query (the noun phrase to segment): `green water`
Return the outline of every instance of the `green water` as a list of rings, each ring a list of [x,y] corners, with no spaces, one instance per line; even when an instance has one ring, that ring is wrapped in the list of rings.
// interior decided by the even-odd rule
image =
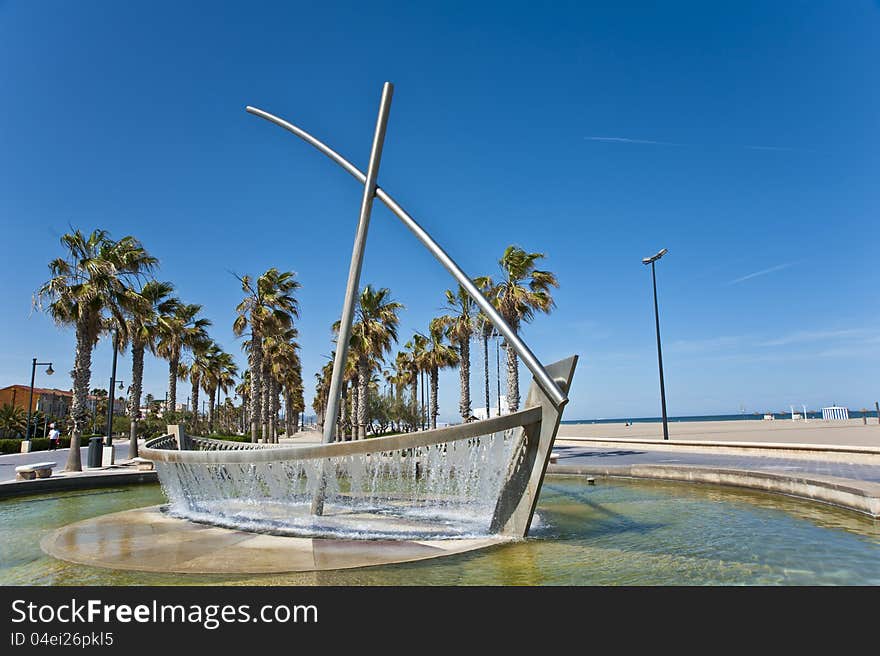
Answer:
[[[52,529],[100,514],[161,503],[165,500],[158,485],[37,496],[0,502],[0,584],[67,585],[198,584],[307,585],[657,585],[693,584],[880,585],[880,522],[852,512],[783,497],[728,489],[671,483],[599,480],[595,487],[576,477],[547,477],[539,504],[540,522],[528,540],[467,554],[417,563],[332,572],[249,576],[217,576],[143,573],[92,568],[60,561],[41,553],[38,540]]]

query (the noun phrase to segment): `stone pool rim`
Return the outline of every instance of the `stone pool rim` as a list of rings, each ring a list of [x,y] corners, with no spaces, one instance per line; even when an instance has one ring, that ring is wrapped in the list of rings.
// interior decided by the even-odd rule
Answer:
[[[647,480],[657,480],[714,485],[754,490],[837,507],[863,514],[875,519],[880,518],[880,483],[814,474],[804,475],[769,471],[688,465],[660,465],[656,464],[595,466],[554,464],[548,466],[547,475],[574,476],[593,476]]]

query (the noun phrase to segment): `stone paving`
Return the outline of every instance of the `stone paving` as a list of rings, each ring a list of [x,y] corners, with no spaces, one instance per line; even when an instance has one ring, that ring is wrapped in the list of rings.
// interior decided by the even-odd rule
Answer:
[[[8,454],[0,455],[0,482],[16,480],[15,468],[21,465],[42,462],[53,462],[58,463],[53,472],[53,476],[64,470],[69,454],[69,447],[50,451],[35,451],[24,454]],[[115,461],[118,463],[128,459],[128,440],[122,441],[114,440]],[[86,470],[88,445],[80,447],[81,459],[84,470]]]
[[[686,465],[790,473],[819,474],[841,478],[880,483],[880,458],[877,465],[776,457],[770,455],[764,456],[738,455],[698,452],[676,452],[653,450],[639,446],[622,446],[618,448],[606,448],[556,443],[553,450],[559,454],[558,463],[562,465],[579,465],[624,466],[653,464],[658,465]]]

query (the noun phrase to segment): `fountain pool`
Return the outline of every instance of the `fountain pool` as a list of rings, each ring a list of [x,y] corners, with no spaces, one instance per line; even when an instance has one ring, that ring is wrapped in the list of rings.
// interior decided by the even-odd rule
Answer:
[[[848,511],[770,494],[716,487],[662,482],[602,480],[594,487],[577,477],[547,476],[542,490],[530,538],[436,560],[348,570],[260,575],[190,575],[112,570],[69,563],[47,556],[37,546],[43,537],[58,527],[104,514],[166,502],[159,485],[135,486],[96,491],[44,495],[0,501],[0,584],[29,585],[225,584],[230,585],[711,585],[759,584],[816,585],[880,585],[880,522]]]

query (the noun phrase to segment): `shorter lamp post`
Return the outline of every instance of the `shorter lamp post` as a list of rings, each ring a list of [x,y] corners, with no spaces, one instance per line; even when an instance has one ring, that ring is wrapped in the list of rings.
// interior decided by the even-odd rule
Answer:
[[[30,385],[28,408],[28,417],[26,429],[25,442],[30,440],[31,427],[33,412],[33,396],[35,377],[35,371],[37,366],[48,365],[46,372],[47,375],[52,375],[54,372],[51,362],[38,362],[36,358],[32,358],[32,373]]]
[[[118,383],[118,390],[124,390],[124,381],[111,379],[111,384],[109,390],[107,428],[107,437],[106,446],[112,446],[112,423],[114,415],[115,391],[115,384]]]

